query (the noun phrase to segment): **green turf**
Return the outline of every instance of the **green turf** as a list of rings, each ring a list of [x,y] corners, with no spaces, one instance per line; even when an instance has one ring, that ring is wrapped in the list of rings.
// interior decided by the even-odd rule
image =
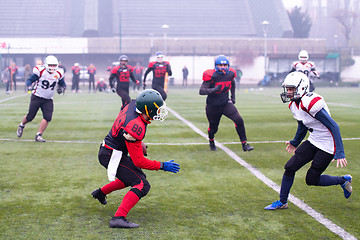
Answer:
[[[127,190],[118,191],[107,196],[108,203],[105,207],[91,197],[90,192],[107,183],[106,170],[98,163],[97,154],[99,144],[108,132],[120,108],[121,100],[116,94],[90,93],[55,95],[55,110],[52,121],[44,134],[47,143],[37,143],[33,141],[41,118],[41,111],[33,122],[26,125],[22,141],[17,140],[16,129],[21,119],[27,112],[30,96],[20,93],[6,95],[2,92],[0,96],[0,110],[1,114],[0,133],[0,145],[0,239],[302,239],[341,239],[293,204],[289,202],[289,209],[274,212],[264,211],[264,207],[277,199],[279,195],[221,150],[210,152],[206,139],[196,133],[170,113],[165,122],[154,122],[149,125],[145,140],[149,145],[149,158],[164,161],[174,159],[182,165],[178,175],[161,171],[145,171],[152,187],[149,193],[129,212],[128,219],[141,225],[136,229],[112,229],[107,226]],[[259,143],[259,141],[284,141],[293,138],[297,126],[286,104],[281,103],[279,95],[281,89],[242,89],[237,92],[237,106],[245,122],[248,139],[255,148],[253,152],[242,152],[240,144],[225,144],[235,153],[276,183],[280,185],[284,165],[290,156],[285,150],[284,143]],[[353,176],[354,193],[348,200],[344,198],[340,187],[308,187],[304,180],[308,165],[298,172],[291,193],[357,238],[360,238],[358,179],[360,179],[359,140],[344,140],[345,151],[349,164],[347,168],[337,168],[333,162],[325,173],[332,175],[343,175],[349,173]],[[360,88],[320,89],[316,91],[326,99],[333,117],[339,124],[343,138],[360,138]],[[206,97],[198,95],[198,89],[170,89],[167,105],[205,133],[208,127],[204,109]],[[215,140],[222,142],[239,142],[233,122],[223,117]],[[201,143],[201,145],[158,145],[158,143]]]

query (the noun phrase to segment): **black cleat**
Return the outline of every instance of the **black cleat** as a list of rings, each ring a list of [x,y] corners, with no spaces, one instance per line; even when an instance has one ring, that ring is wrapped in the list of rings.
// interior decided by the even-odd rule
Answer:
[[[243,151],[251,151],[255,148],[251,146],[247,143],[244,143],[242,146]]]
[[[42,134],[37,134],[35,137],[35,141],[38,142],[46,142],[46,140],[42,138]]]
[[[112,218],[110,222],[110,227],[113,228],[135,228],[139,227],[139,225],[135,223],[129,221],[124,217],[112,217]]]
[[[106,198],[106,194],[103,193],[100,188],[95,190],[91,193],[92,196],[98,200],[101,204],[106,205],[107,203]]]
[[[217,148],[214,141],[209,141],[210,149],[212,151],[217,151]]]

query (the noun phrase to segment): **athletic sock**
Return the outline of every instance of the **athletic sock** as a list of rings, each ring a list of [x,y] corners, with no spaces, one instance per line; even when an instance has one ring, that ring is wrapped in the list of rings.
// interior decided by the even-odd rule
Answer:
[[[288,196],[290,192],[290,190],[294,181],[294,177],[291,177],[283,175],[281,186],[280,193],[280,202],[284,204],[287,203]]]
[[[140,199],[134,192],[130,191],[124,196],[124,197],[121,204],[115,214],[115,217],[122,217],[120,216],[126,217],[128,213],[137,203]]]
[[[319,182],[319,186],[328,186],[335,185],[344,184],[346,180],[342,177],[333,176],[325,175],[321,175],[320,178]]]
[[[114,191],[119,190],[125,188],[125,184],[121,181],[119,179],[115,179],[115,181],[113,181],[108,184],[107,184],[101,188],[101,190],[104,194],[108,194]]]

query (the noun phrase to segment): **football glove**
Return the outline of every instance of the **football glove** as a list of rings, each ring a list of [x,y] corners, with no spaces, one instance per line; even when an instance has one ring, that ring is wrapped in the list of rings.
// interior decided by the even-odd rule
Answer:
[[[116,88],[114,87],[111,88],[112,92],[116,93],[114,92],[116,92]]]
[[[57,89],[57,93],[60,94],[62,94],[64,92],[65,88],[61,87],[58,87]]]
[[[161,165],[160,169],[166,171],[172,172],[175,173],[179,172],[180,168],[180,165],[179,164],[174,162],[174,160],[170,160],[166,162],[162,162]]]

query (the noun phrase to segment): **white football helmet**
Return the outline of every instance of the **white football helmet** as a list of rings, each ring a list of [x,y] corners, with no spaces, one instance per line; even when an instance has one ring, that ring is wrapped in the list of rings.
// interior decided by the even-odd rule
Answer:
[[[308,78],[304,73],[300,72],[292,72],[287,75],[282,85],[283,89],[283,93],[280,94],[281,100],[282,98],[283,103],[296,100],[301,99],[302,96],[309,92],[309,80]],[[294,92],[288,92],[288,88],[294,88]]]
[[[308,52],[305,50],[301,50],[298,56],[299,61],[303,63],[306,63],[308,61],[309,57]]]
[[[55,56],[51,55],[50,55],[45,58],[45,64],[46,70],[50,73],[54,73],[58,68],[59,63],[57,58]]]

